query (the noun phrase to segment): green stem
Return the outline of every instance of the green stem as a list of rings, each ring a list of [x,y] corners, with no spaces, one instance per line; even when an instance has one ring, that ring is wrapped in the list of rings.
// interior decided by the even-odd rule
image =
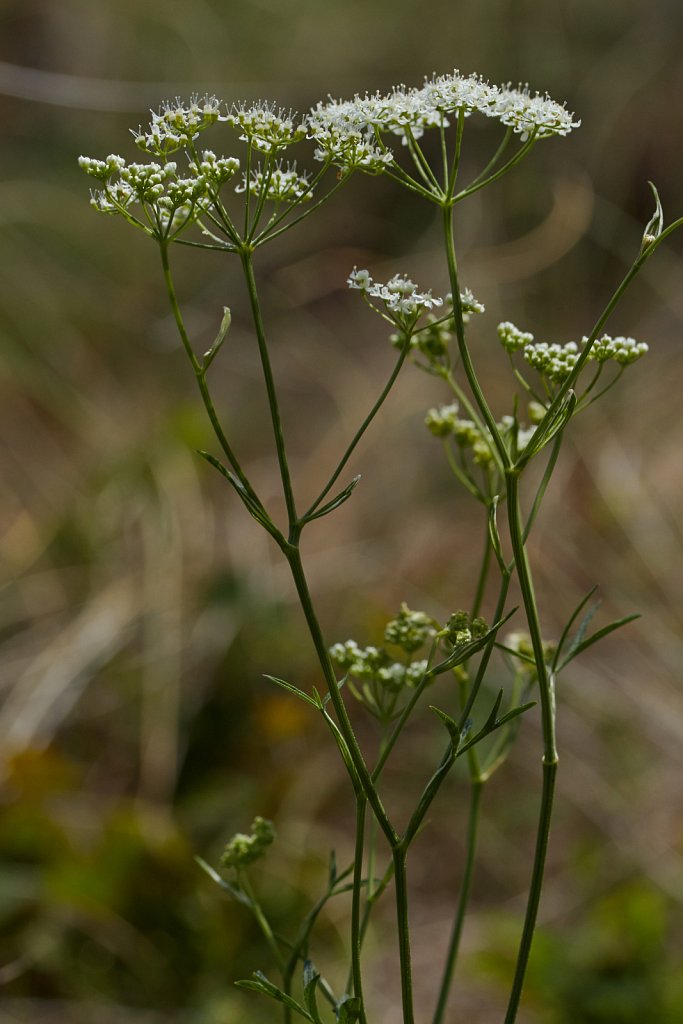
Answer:
[[[343,455],[334,472],[324,488],[303,516],[302,521],[308,520],[318,508],[335,483],[364,434],[382,406],[394,384],[410,350],[410,334],[403,341],[398,359],[386,384],[376,401],[358,429]]]
[[[483,781],[476,777],[472,781],[467,836],[467,848],[465,865],[460,890],[456,914],[452,930],[436,1007],[433,1018],[433,1024],[443,1024],[460,944],[461,937],[469,899],[474,868],[481,797],[483,789]]]
[[[502,470],[510,465],[510,458],[500,435],[496,422],[485,398],[475,372],[466,342],[453,235],[453,210],[451,205],[443,206],[443,219],[450,283],[453,300],[453,310],[459,354],[475,401],[492,437],[497,454],[497,460]]]
[[[516,1020],[535,928],[543,880],[544,867],[547,853],[550,823],[552,814],[557,762],[550,763],[543,760],[543,787],[531,884],[524,925],[511,993],[504,1024],[513,1024]]]
[[[259,352],[265,381],[278,460],[289,522],[290,531],[297,521],[297,516],[290,475],[286,454],[282,424],[265,334],[253,269],[252,254],[250,248],[244,248],[240,253],[256,333]]]
[[[671,234],[683,225],[683,218],[679,218],[662,231],[660,235],[642,250],[618,286],[595,323],[579,356],[571,372],[564,381],[548,407],[545,416],[537,428],[537,432],[542,431],[550,424],[559,411],[568,393],[574,386],[599,334],[623,295],[646,261],[664,241]],[[523,467],[525,460],[523,454],[516,464]]]
[[[492,548],[489,531],[488,520],[485,524],[484,550],[474,598],[471,611],[471,619],[475,618],[479,615],[483,601],[490,567]]]
[[[361,965],[361,897],[363,878],[363,860],[364,854],[365,820],[367,801],[363,793],[358,793],[356,797],[356,832],[352,900],[351,931],[351,966],[353,986],[353,994],[359,998],[360,1007],[359,1024],[367,1024],[363,995]]]
[[[356,777],[352,776],[353,786],[360,786],[365,794],[380,827],[392,848],[398,841],[398,836],[386,813],[355,736],[321,629],[313,605],[301,558],[299,546],[291,543],[285,552],[295,584],[301,605],[339,724],[340,731],[347,745]]]
[[[164,278],[174,319],[184,348],[193,368],[203,403],[218,441],[232,469],[247,492],[262,509],[263,505],[245,474],[226,437],[216,411],[206,382],[204,369],[195,354],[189,339],[177,298],[169,261],[168,248],[167,244],[160,244],[160,249]]]
[[[392,850],[394,867],[397,920],[397,927],[401,980],[403,1019],[402,1024],[414,1024],[414,1019],[410,941],[408,913],[408,901],[406,867],[407,849],[400,843]]]
[[[552,814],[555,781],[558,759],[555,725],[554,675],[546,665],[537,607],[529,564],[524,544],[524,531],[519,500],[519,471],[511,468],[506,475],[509,529],[522,598],[532,644],[540,699],[543,740],[543,784],[534,860],[522,934],[505,1024],[513,1024],[516,1019],[538,914],[545,867]]]
[[[239,879],[240,886],[250,901],[250,907],[274,957],[276,963],[280,971],[284,974],[286,968],[286,964],[279,947],[276,939],[246,875],[247,874],[241,871]]]

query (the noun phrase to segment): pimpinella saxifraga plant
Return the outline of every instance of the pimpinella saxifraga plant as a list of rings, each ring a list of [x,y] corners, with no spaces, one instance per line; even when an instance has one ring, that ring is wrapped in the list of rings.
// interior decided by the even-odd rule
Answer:
[[[542,727],[542,776],[536,848],[505,1023],[516,1020],[540,901],[558,763],[555,690],[557,677],[578,654],[631,619],[632,615],[590,633],[591,594],[574,610],[556,643],[544,640],[526,545],[572,419],[613,384],[648,348],[642,341],[604,334],[605,323],[643,264],[681,221],[665,226],[659,200],[632,265],[582,342],[536,341],[532,333],[505,320],[493,331],[511,363],[510,405],[496,417],[476,372],[467,334],[468,321],[485,313],[484,303],[461,284],[454,233],[459,205],[509,172],[542,140],[566,135],[580,124],[564,107],[546,96],[454,73],[426,79],[423,86],[319,103],[304,117],[270,103],[225,105],[214,96],[167,103],[132,137],[144,155],[138,163],[113,154],[102,160],[81,157],[80,166],[96,182],[91,201],[97,211],[121,217],[156,242],[173,317],[218,444],[218,454],[199,452],[226,479],[248,512],[270,534],[289,566],[319,665],[321,686],[309,693],[276,675],[268,678],[323,718],[340,755],[356,804],[354,860],[340,871],[332,855],[326,887],[303,921],[286,937],[274,934],[249,873],[275,837],[271,824],[256,817],[249,835],[237,834],[225,849],[222,874],[204,863],[213,880],[252,911],[267,942],[277,983],[260,971],[242,984],[279,1002],[283,1021],[368,1023],[363,954],[365,937],[376,903],[393,891],[403,1024],[415,1022],[410,950],[408,852],[452,766],[463,757],[469,776],[470,804],[466,851],[450,937],[432,1007],[419,1007],[419,1019],[444,1024],[476,860],[478,826],[484,785],[505,760],[524,714],[537,704]],[[261,247],[277,240],[332,199],[355,173],[391,180],[385,187],[404,188],[437,210],[442,224],[445,286],[438,295],[400,274],[378,283],[367,269],[350,268],[347,284],[386,325],[397,356],[389,378],[378,387],[376,400],[333,466],[325,467],[325,484],[309,507],[301,508],[292,480],[255,265]],[[471,594],[447,596],[466,607],[443,622],[403,605],[376,647],[325,635],[307,581],[299,542],[308,523],[332,514],[350,498],[359,479],[339,480],[407,361],[438,380],[447,400],[426,412],[426,428],[441,441],[455,478],[481,506],[486,539],[478,578]],[[214,402],[207,377],[231,326],[227,304],[214,343],[200,355],[188,331],[176,293],[170,255],[174,245],[197,247],[240,260],[262,370],[287,521],[275,521],[242,464]],[[401,747],[403,730],[427,702],[444,727],[444,749],[404,827],[398,829],[382,770]],[[329,900],[343,894],[350,901],[347,981],[343,990],[334,989],[314,962],[317,918]],[[470,123],[483,116],[500,124],[499,142],[489,161],[469,180],[462,180],[461,154]],[[377,746],[368,752],[359,742],[347,709],[350,698],[376,720]],[[501,657],[510,670],[510,687],[491,700],[484,684],[493,657]],[[483,607],[492,577],[498,577],[498,594],[490,610]],[[508,607],[509,588],[516,577],[522,609]],[[538,459],[544,466],[528,485],[527,469]],[[516,613],[515,632],[503,633],[502,626]]]

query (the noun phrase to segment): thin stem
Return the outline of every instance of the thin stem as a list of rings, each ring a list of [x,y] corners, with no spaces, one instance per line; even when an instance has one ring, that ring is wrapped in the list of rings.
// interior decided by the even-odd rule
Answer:
[[[184,348],[193,368],[203,402],[215,434],[232,469],[247,492],[262,509],[263,506],[242,468],[224,432],[216,411],[206,382],[204,369],[194,353],[184,322],[177,298],[169,261],[167,244],[160,244],[160,249],[164,278],[175,322]]]
[[[399,356],[385,386],[369,412],[359,427],[328,482],[302,518],[302,522],[306,520],[316,511],[335,483],[364,434],[382,406],[393,386],[404,363],[410,349],[410,335],[407,335],[402,344]]]
[[[360,1007],[359,1024],[367,1024],[363,995],[361,965],[361,896],[363,880],[363,866],[366,810],[367,800],[363,793],[358,793],[356,797],[356,833],[352,901],[351,928],[351,966],[353,986],[353,994],[359,998]]]
[[[403,1018],[403,1024],[414,1024],[414,1019],[410,941],[408,913],[408,901],[406,867],[407,850],[402,845],[398,845],[392,850],[394,867],[398,941],[400,966]]]
[[[276,964],[283,975],[286,969],[286,964],[279,946],[268,921],[257,899],[247,876],[245,872],[240,872],[239,881],[241,887],[245,894],[249,899],[251,909],[274,957]]]
[[[366,764],[354,733],[322,632],[313,605],[304,570],[298,545],[289,544],[286,553],[301,605],[329,692],[330,698],[338,719],[340,731],[347,745],[354,769],[357,777],[352,776],[353,785],[361,785],[381,829],[392,847],[398,842],[398,836],[387,815]]]
[[[554,675],[546,665],[537,607],[529,564],[524,544],[524,537],[518,489],[519,473],[515,468],[507,472],[508,517],[511,540],[523,602],[533,649],[540,701],[543,738],[543,784],[535,851],[522,935],[505,1024],[515,1024],[531,948],[540,902],[547,852],[553,805],[554,790],[558,758],[555,727]]]
[[[683,217],[675,221],[662,231],[660,235],[641,250],[640,254],[631,266],[611,297],[595,323],[571,372],[563,382],[548,408],[542,422],[537,426],[537,431],[545,429],[555,417],[569,392],[574,386],[600,332],[624,294],[647,260],[667,237],[683,225]],[[518,460],[517,466],[524,465]]]
[[[500,178],[515,166],[528,153],[535,143],[536,139],[535,135],[531,135],[528,139],[511,159],[498,170],[487,178],[478,178],[454,197],[455,202],[459,202]]]
[[[471,619],[476,618],[479,614],[483,603],[490,566],[492,550],[491,540],[489,530],[488,519],[485,524],[484,550],[474,598],[471,610]]]
[[[531,884],[522,936],[511,993],[504,1024],[513,1024],[516,1020],[535,928],[548,846],[549,831],[553,804],[557,762],[550,763],[544,760],[543,765],[543,785]]]
[[[246,281],[257,338],[258,347],[264,376],[278,461],[289,521],[290,531],[297,522],[297,515],[286,452],[280,412],[260,307],[256,283],[253,270],[252,255],[250,249],[242,249],[240,256]]]
[[[510,465],[510,458],[501,437],[495,420],[479,384],[466,343],[453,234],[453,209],[446,205],[443,209],[443,218],[446,250],[453,303],[454,318],[459,352],[472,394],[491,435],[497,454],[497,460],[502,470]]]
[[[481,779],[476,778],[472,780],[467,833],[467,847],[466,858],[455,917],[444,967],[440,989],[432,1024],[443,1024],[458,954],[470,893],[476,853],[478,824],[483,783]]]

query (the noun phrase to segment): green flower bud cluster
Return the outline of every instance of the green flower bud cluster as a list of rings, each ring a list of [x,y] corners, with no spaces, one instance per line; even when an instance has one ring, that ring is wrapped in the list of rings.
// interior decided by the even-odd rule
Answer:
[[[384,722],[391,721],[401,710],[397,706],[399,697],[405,689],[413,689],[422,682],[428,669],[428,661],[423,658],[412,660],[412,656],[421,648],[434,639],[439,631],[438,623],[424,612],[411,610],[404,602],[397,616],[386,624],[384,634],[385,646],[360,647],[354,640],[334,644],[330,649],[330,657],[344,671],[347,685],[353,694],[375,717]],[[402,660],[396,660],[386,647],[399,649],[404,656]]]
[[[410,610],[406,604],[402,602],[400,611],[397,617],[389,622],[385,628],[384,637],[386,643],[403,649],[408,654],[413,653],[434,637],[436,633],[436,625],[433,619],[424,612]]]
[[[442,632],[443,641],[448,647],[452,648],[464,645],[482,637],[487,633],[489,628],[487,622],[481,617],[471,618],[467,611],[459,610],[451,615]]]
[[[394,661],[384,647],[369,646],[362,649],[353,639],[342,643],[336,643],[330,649],[330,656],[345,672],[347,676],[362,682],[376,684],[390,692],[397,693],[406,686],[413,687],[420,681],[427,667],[426,661],[419,660],[407,665],[403,663]]]
[[[257,815],[252,823],[251,828],[251,834],[236,833],[226,846],[221,856],[220,861],[223,866],[239,870],[261,858],[276,837],[276,832],[271,822]]]
[[[493,461],[493,453],[491,444],[474,422],[468,419],[463,419],[458,416],[459,404],[455,402],[448,405],[430,409],[425,418],[425,424],[433,435],[442,438],[453,436],[458,446],[464,450],[469,450],[475,463],[479,465],[487,465]]]

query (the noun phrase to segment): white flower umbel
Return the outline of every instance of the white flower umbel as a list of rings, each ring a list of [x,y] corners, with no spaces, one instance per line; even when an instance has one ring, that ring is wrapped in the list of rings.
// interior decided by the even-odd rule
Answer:
[[[606,334],[595,342],[591,350],[589,359],[602,363],[610,359],[623,366],[629,365],[646,354],[649,350],[647,343],[637,341],[631,337],[618,336],[613,338]],[[588,338],[583,338],[584,345]]]
[[[580,126],[581,122],[573,120],[574,116],[562,105],[551,99],[547,94],[543,95],[537,92],[533,96],[526,85],[515,90],[509,85],[500,91],[488,114],[496,118],[509,127],[525,141],[531,136],[537,139],[547,138],[555,135],[566,136],[574,128]]]
[[[382,305],[387,318],[404,329],[409,324],[414,324],[422,312],[443,305],[443,299],[433,296],[431,292],[419,292],[415,283],[409,278],[396,274],[386,284],[374,281],[367,270],[354,268],[347,280],[348,287],[362,291],[370,305],[378,312],[383,312],[372,300],[376,298]]]
[[[253,145],[256,149],[265,154],[273,154],[305,138],[306,134],[306,127],[299,119],[295,112],[277,107],[274,103],[260,102],[251,105],[241,104],[232,107],[225,119],[229,124],[240,132],[240,139]]]
[[[266,193],[265,198],[276,203],[285,202],[292,203],[312,199],[312,192],[308,174],[297,174],[295,163],[284,167],[280,164],[269,171],[264,171],[259,167],[250,173],[248,185],[245,174],[242,184],[234,189],[238,193],[245,192],[248,188],[251,193],[261,194],[264,189]]]
[[[163,103],[158,112],[152,111],[152,119],[146,131],[141,127],[132,131],[135,142],[141,149],[153,155],[164,156],[189,145],[198,133],[223,118],[220,113],[221,101],[215,96],[204,95],[203,99],[194,93],[186,103],[179,98]]]
[[[364,100],[358,97],[351,101],[331,100],[327,103],[320,103],[312,110],[307,119],[308,138],[318,143],[314,155],[318,161],[328,160],[346,174],[356,169],[371,174],[381,174],[394,160],[393,153],[377,143],[373,122],[369,118],[369,110]]]

